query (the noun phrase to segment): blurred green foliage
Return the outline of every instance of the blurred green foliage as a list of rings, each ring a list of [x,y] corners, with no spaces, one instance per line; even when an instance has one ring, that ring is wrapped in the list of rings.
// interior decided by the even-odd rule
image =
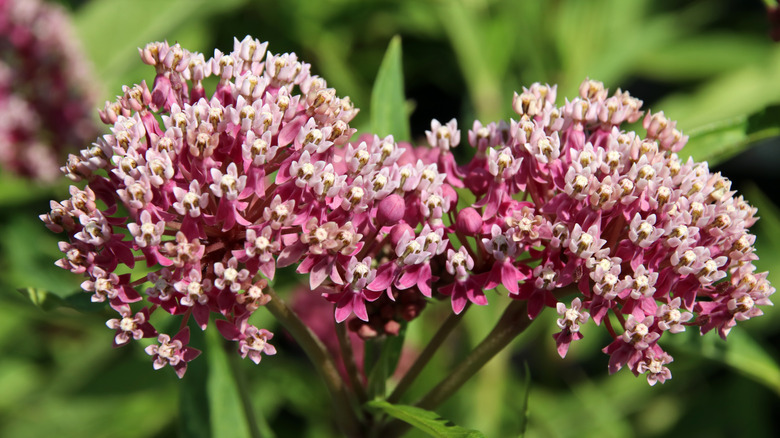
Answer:
[[[758,209],[762,218],[756,226],[759,270],[769,270],[772,284],[780,285],[780,213],[777,207],[777,171],[761,173],[747,154],[760,127],[778,126],[776,108],[764,109],[780,102],[780,46],[771,43],[761,2],[734,1],[566,0],[544,1],[456,0],[291,0],[286,1],[124,0],[66,1],[104,99],[112,99],[124,84],[153,80],[153,71],[138,60],[137,48],[161,38],[210,55],[214,47],[229,51],[234,36],[251,35],[270,42],[271,52],[296,51],[320,75],[362,109],[355,127],[397,130],[404,120],[371,119],[383,107],[373,99],[396,99],[404,89],[411,112],[411,138],[420,138],[432,119],[456,118],[467,128],[475,116],[487,121],[511,117],[511,92],[534,81],[558,83],[559,104],[586,76],[604,81],[611,90],[622,87],[646,102],[645,109],[662,110],[692,137],[690,155],[726,170],[749,166],[734,183]],[[115,351],[110,346],[113,333],[103,325],[110,313],[89,304],[87,295],[68,296],[80,288],[77,277],[54,267],[58,242],[35,217],[47,211],[49,199],[62,199],[67,186],[38,187],[2,173],[0,183],[0,391],[0,436],[10,438],[47,436],[84,437],[246,436],[253,426],[268,436],[335,437],[326,390],[300,351],[279,328],[274,342],[281,353],[256,366],[247,360],[233,364],[213,331],[198,341],[204,350],[181,383],[168,368],[156,373],[138,343]],[[773,436],[780,427],[775,415],[780,409],[780,371],[778,367],[779,313],[771,307],[766,316],[738,326],[727,341],[688,332],[665,346],[674,354],[673,380],[654,388],[627,372],[607,376],[607,357],[599,351],[607,339],[600,328],[588,327],[563,361],[557,356],[553,340],[554,315],[548,311],[507,352],[497,357],[437,413],[467,429],[478,429],[488,436],[568,437]],[[493,306],[472,312],[418,380],[424,383],[401,402],[410,403],[432,386],[490,329],[501,308]],[[438,306],[407,327],[411,349],[420,349],[447,314]],[[403,57],[391,51],[385,60],[403,69],[402,91],[392,78],[375,78],[393,36],[400,35]],[[257,425],[247,426],[240,414],[238,385],[249,389]],[[780,163],[776,141],[758,143],[769,163]],[[371,92],[375,79],[387,82],[387,94],[380,98]],[[528,393],[522,364],[526,362],[532,379]],[[242,381],[235,381],[230,367],[241,369]],[[261,315],[269,329],[275,329],[269,316]],[[504,298],[491,295],[491,304]]]

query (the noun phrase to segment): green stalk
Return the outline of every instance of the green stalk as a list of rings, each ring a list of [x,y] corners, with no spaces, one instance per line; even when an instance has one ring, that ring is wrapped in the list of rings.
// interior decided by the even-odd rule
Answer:
[[[496,325],[480,344],[462,361],[457,365],[451,373],[419,401],[415,405],[421,408],[431,410],[437,407],[451,396],[492,358],[501,351],[530,325],[531,320],[527,317],[527,304],[525,300],[521,301],[513,300],[507,307]],[[381,436],[392,437],[397,437],[401,435],[408,429],[409,425],[395,420],[386,426],[385,431]]]
[[[297,316],[275,292],[271,287],[265,291],[271,298],[266,307],[272,314],[288,331],[299,344],[321,376],[334,402],[333,412],[340,427],[345,435],[352,438],[358,438],[362,436],[361,429],[356,410],[347,387],[341,377],[333,359],[322,342]]]
[[[245,374],[240,364],[239,357],[233,350],[232,345],[227,355],[229,366],[235,380],[240,400],[248,426],[251,438],[276,438],[274,433],[262,415],[257,415],[252,405],[250,395],[248,391],[249,387],[246,378]],[[228,350],[228,344],[223,342],[223,347]]]
[[[367,401],[368,397],[364,386],[360,380],[351,341],[348,335],[345,323],[340,323],[336,322],[335,326],[340,347],[341,357],[348,375],[353,390],[356,394],[358,399],[361,404]]]
[[[494,328],[478,346],[441,382],[420,400],[416,405],[425,409],[434,409],[451,396],[492,358],[503,349],[529,326],[531,321],[527,315],[527,304],[525,300],[521,301],[513,300],[508,306]]]
[[[437,331],[410,368],[404,375],[387,400],[389,403],[397,403],[419,375],[430,360],[462,318],[466,311],[471,305],[467,305],[465,309],[459,314],[451,313],[442,326]]]

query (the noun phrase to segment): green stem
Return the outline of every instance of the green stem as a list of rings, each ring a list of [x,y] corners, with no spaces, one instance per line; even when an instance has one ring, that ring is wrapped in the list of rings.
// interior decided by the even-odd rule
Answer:
[[[470,378],[492,358],[504,348],[530,325],[531,320],[527,317],[527,304],[525,300],[521,301],[513,300],[507,307],[497,324],[480,344],[441,382],[415,405],[425,409],[434,409],[451,396]]]
[[[389,403],[397,403],[421,372],[452,331],[458,324],[470,306],[469,305],[459,314],[451,313],[442,326],[437,331],[410,368],[404,375],[387,400]]]
[[[367,401],[368,397],[365,388],[360,380],[351,341],[348,335],[345,323],[340,323],[336,322],[335,326],[340,347],[341,357],[351,383],[353,390],[356,394],[358,399],[361,404]]]
[[[271,298],[266,307],[272,314],[288,331],[299,344],[319,373],[332,397],[335,406],[333,410],[337,421],[344,434],[349,437],[356,438],[362,436],[358,417],[347,388],[340,375],[333,359],[322,342],[317,337],[297,316],[275,292],[272,288],[268,288],[266,292]]]
[[[230,368],[236,383],[240,400],[248,426],[251,438],[275,438],[275,435],[263,416],[256,414],[252,406],[251,399],[248,389],[249,388],[245,374],[242,370],[238,355],[233,350],[234,346],[230,346],[226,343],[222,343],[226,350],[229,350],[227,355]]]
[[[513,300],[507,307],[496,325],[480,344],[462,361],[458,364],[452,372],[416,404],[420,408],[431,410],[437,407],[451,396],[492,358],[501,351],[530,325],[531,320],[527,317],[527,304],[525,300],[521,301]],[[408,424],[395,420],[387,425],[385,433],[380,436],[397,437],[403,434],[408,428]]]

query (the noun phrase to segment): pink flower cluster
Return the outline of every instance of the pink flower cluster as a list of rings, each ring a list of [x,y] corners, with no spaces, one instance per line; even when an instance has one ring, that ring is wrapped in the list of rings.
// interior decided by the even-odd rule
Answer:
[[[425,298],[449,297],[454,312],[459,313],[469,304],[487,305],[486,290],[498,289],[528,304],[528,316],[533,319],[547,306],[561,314],[555,339],[562,357],[588,320],[604,326],[615,340],[603,350],[610,355],[610,372],[627,365],[635,373],[646,373],[651,384],[669,378],[670,356],[657,344],[660,337],[696,324],[704,332],[715,329],[724,337],[737,321],[756,316],[774,291],[763,274],[754,273],[754,236],[747,233],[756,211],[730,190],[730,182],[701,163],[680,160],[676,153],[687,140],[662,113],[644,115],[645,138],[620,129],[621,124],[641,120],[640,101],[619,90],[611,97],[599,82],[584,81],[579,97],[557,108],[555,87],[533,84],[512,102],[520,120],[483,125],[476,121],[465,136],[476,155],[467,165],[457,165],[451,151],[462,140],[456,122],[434,123],[426,136],[431,147],[401,147],[390,137],[364,136],[350,143],[355,130],[348,126],[357,110],[291,54],[266,54],[266,44],[248,37],[235,43],[232,53],[215,52],[212,58],[163,43],[151,43],[139,53],[158,72],[151,90],[144,83],[128,88],[100,113],[112,132],[69,160],[63,170],[71,180],[87,182],[83,189],[72,186],[70,199],[51,203],[51,212],[41,217],[50,229],[70,237],[59,245],[65,256],[56,264],[86,277],[82,287],[96,301],[107,301],[122,317],[108,321],[118,346],[132,339],[157,336],[159,345],[147,348],[157,369],[169,363],[181,375],[198,352],[187,346],[190,315],[205,330],[215,314],[217,329],[255,362],[274,352],[271,333],[247,322],[252,313],[268,302],[267,288],[278,268],[293,266],[308,277],[309,289],[332,303],[337,323],[351,318],[350,327],[364,337],[396,333],[400,319],[412,320],[424,308]],[[172,337],[155,331],[148,319],[159,310],[182,317],[182,331]],[[215,90],[208,94],[201,82],[210,76],[219,79]]]
[[[735,323],[762,314],[759,305],[772,305],[768,298],[776,290],[766,281],[766,273],[755,273],[754,237],[747,230],[756,220],[756,210],[734,194],[727,179],[709,171],[707,164],[681,160],[676,153],[688,140],[662,112],[641,114],[641,101],[620,90],[610,96],[602,83],[586,79],[580,87],[580,96],[557,108],[555,87],[535,84],[514,97],[513,106],[520,120],[485,126],[476,121],[468,134],[470,144],[478,150],[472,162],[457,169],[466,186],[478,198],[472,207],[459,211],[454,231],[461,236],[478,235],[476,245],[464,244],[458,251],[448,250],[447,270],[455,277],[453,285],[442,287],[442,292],[452,291],[454,311],[461,309],[464,297],[476,304],[487,303],[481,291],[502,284],[511,298],[528,300],[528,317],[535,318],[545,306],[557,308],[559,333],[554,336],[560,356],[565,356],[571,342],[582,338],[579,328],[589,320],[604,325],[614,340],[603,351],[610,355],[610,373],[627,366],[636,374],[645,373],[651,386],[672,377],[666,365],[673,359],[657,343],[664,333],[677,333],[692,325],[700,327],[702,334],[715,328],[724,339]],[[459,138],[453,122],[445,128],[435,121],[428,140],[435,146],[435,137]],[[622,123],[642,122],[647,136],[621,130]],[[560,300],[573,288],[579,292],[569,305]]]
[[[57,179],[59,164],[66,151],[75,151],[93,139],[98,132],[92,120],[93,91],[82,51],[77,47],[66,13],[59,7],[40,0],[0,0],[0,167],[26,177],[49,182]]]

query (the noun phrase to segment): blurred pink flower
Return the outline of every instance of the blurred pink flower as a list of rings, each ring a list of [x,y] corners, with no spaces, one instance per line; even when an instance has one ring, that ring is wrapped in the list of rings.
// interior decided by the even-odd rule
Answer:
[[[40,0],[0,0],[0,168],[40,181],[51,182],[57,178],[59,164],[67,152],[75,151],[92,141],[98,132],[92,118],[92,109],[96,100],[94,80],[90,76],[85,56],[70,25],[68,14],[59,6]]]

